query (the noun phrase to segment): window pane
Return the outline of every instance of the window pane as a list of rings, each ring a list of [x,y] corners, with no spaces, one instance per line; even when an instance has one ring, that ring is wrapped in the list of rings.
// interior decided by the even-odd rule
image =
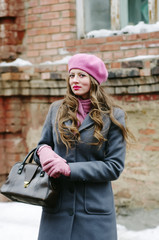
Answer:
[[[84,0],[84,8],[85,26],[85,32],[88,33],[89,31],[103,29],[109,29],[111,28],[110,13],[110,0]]]
[[[141,21],[145,22],[146,23],[150,22],[149,21],[148,10],[148,0],[128,0],[128,18],[129,24],[136,24]]]

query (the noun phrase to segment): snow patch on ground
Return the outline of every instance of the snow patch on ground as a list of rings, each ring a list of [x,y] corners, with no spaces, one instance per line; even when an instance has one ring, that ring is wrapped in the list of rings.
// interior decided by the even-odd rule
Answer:
[[[29,240],[27,239],[33,240],[37,240],[41,214],[41,207],[30,205],[19,203],[10,202],[8,203],[0,203],[0,232],[1,240]],[[155,240],[159,240],[159,225],[155,228],[140,230],[141,231],[136,231],[128,230],[125,226],[117,224],[118,234],[118,240],[148,240],[152,239]]]

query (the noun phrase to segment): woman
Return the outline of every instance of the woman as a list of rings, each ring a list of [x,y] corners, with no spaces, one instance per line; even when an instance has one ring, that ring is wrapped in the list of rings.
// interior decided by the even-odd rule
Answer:
[[[126,144],[129,132],[125,125],[125,115],[123,110],[115,105],[100,86],[101,83],[107,80],[108,74],[107,70],[103,61],[94,55],[84,54],[77,54],[70,58],[68,65],[69,71],[69,77],[67,83],[67,93],[64,99],[59,101],[54,102],[51,106],[44,125],[41,138],[37,148],[35,160],[40,163],[49,176],[60,179],[61,191],[59,199],[56,208],[43,208],[39,234],[39,240],[63,240],[116,240],[117,236],[115,210],[111,182],[119,177],[124,167],[125,152]]]

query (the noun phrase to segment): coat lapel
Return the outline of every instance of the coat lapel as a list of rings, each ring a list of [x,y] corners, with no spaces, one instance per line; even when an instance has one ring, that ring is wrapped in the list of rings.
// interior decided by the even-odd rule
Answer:
[[[88,113],[86,117],[80,126],[79,128],[79,132],[80,132],[85,129],[93,125],[94,123],[92,119],[90,117]],[[69,120],[65,122],[66,127],[67,126],[70,126],[71,124],[71,120]]]
[[[88,113],[86,117],[80,126],[79,128],[79,132],[80,132],[85,129],[95,124],[94,123],[94,122],[90,117]]]

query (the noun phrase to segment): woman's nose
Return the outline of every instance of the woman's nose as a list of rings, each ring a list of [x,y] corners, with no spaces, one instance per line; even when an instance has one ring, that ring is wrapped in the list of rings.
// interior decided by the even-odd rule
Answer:
[[[79,78],[78,75],[75,75],[73,79],[74,82],[79,82]]]

